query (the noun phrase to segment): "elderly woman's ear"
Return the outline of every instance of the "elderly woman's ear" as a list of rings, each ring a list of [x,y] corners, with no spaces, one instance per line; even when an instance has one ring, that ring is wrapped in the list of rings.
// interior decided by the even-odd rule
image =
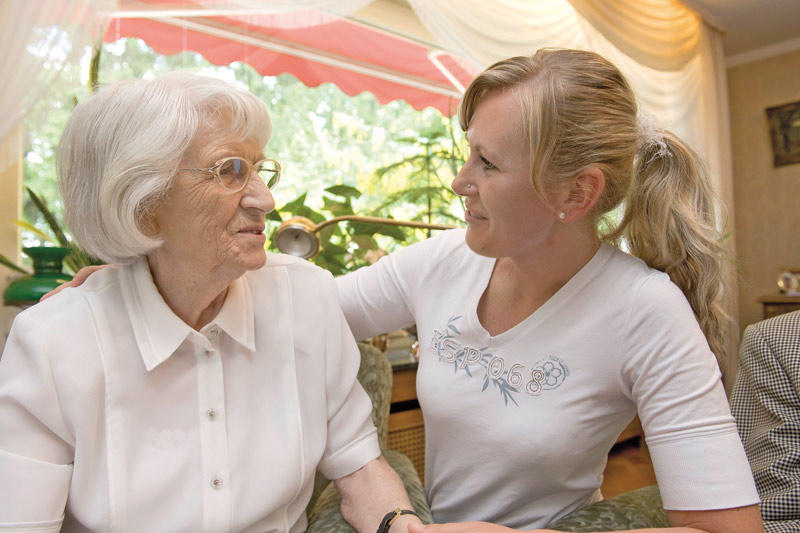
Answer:
[[[158,238],[159,231],[157,222],[155,217],[151,211],[138,220],[138,224],[139,230],[145,235],[150,238],[154,239]]]

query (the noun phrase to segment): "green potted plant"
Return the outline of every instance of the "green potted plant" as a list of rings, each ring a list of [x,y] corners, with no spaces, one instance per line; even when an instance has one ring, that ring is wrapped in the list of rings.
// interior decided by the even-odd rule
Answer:
[[[32,270],[30,271],[17,265],[14,261],[0,254],[0,263],[10,269],[23,275],[11,283],[3,292],[4,305],[14,305],[24,307],[36,303],[43,294],[72,278],[70,274],[63,272],[64,264],[73,273],[85,266],[102,263],[86,254],[77,244],[70,241],[56,218],[41,198],[28,187],[25,187],[27,194],[51,232],[51,235],[46,233],[27,221],[15,220],[17,225],[34,234],[42,241],[51,245],[23,247],[22,252],[32,259]]]

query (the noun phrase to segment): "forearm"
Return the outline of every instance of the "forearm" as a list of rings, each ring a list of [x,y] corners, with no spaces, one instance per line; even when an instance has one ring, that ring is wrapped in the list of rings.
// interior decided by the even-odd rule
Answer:
[[[671,533],[759,533],[763,532],[763,525],[757,504],[739,508],[705,511],[667,511],[672,528],[654,528],[630,530],[624,530],[628,533],[654,533],[658,532]],[[510,533],[517,531],[503,526],[482,522],[466,522],[462,523],[434,524],[423,526],[413,526],[409,527],[409,533]],[[547,529],[528,530],[523,533],[535,533],[556,532]]]
[[[354,473],[333,481],[343,500],[341,504],[342,515],[349,524],[360,533],[374,533],[387,513],[397,508],[413,510],[410,501],[400,478],[382,456],[365,465]],[[393,524],[389,533],[404,533],[407,525],[413,523],[422,523],[415,515],[402,515]]]
[[[406,254],[394,253],[390,257],[386,257],[374,265],[359,269],[336,279],[340,304],[354,337],[359,341],[381,334],[390,332],[414,323],[414,317],[408,305],[410,294],[406,278],[407,273],[397,259]]]

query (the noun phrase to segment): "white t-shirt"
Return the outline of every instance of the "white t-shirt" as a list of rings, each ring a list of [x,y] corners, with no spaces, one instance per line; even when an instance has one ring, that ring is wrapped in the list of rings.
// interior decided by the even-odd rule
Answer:
[[[63,531],[303,531],[306,526],[305,508],[309,500],[317,467],[331,480],[351,473],[380,454],[368,397],[355,379],[361,358],[340,310],[332,276],[307,262],[269,253],[266,267],[246,274],[232,284],[218,316],[198,333],[169,310],[153,283],[145,260],[93,274],[85,284],[38,304],[17,316],[0,363],[0,530],[15,522],[14,530],[59,531],[63,523]]]
[[[641,261],[607,244],[564,287],[525,320],[502,334],[490,336],[477,320],[477,304],[491,276],[495,260],[476,255],[464,244],[464,230],[453,230],[384,257],[376,264],[339,279],[340,301],[356,338],[363,338],[416,323],[420,347],[417,389],[426,429],[426,492],[436,522],[486,521],[516,528],[538,528],[602,498],[599,490],[608,453],[616,438],[639,410],[665,507],[674,510],[708,510],[750,505],[759,502],[750,469],[729,410],[718,367],[685,297],[665,274],[649,268]]]

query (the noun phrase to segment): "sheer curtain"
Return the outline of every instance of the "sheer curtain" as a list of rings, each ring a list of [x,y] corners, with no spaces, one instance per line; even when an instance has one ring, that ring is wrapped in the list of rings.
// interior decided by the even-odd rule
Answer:
[[[483,68],[496,61],[509,56],[531,54],[540,47],[552,46],[593,50],[605,56],[620,68],[634,87],[642,108],[657,117],[661,124],[687,140],[705,160],[716,190],[726,208],[720,226],[726,234],[733,229],[733,184],[726,72],[721,42],[723,34],[677,0],[497,0],[490,2],[479,0],[408,0],[426,28],[443,48],[466,57]],[[726,384],[730,382],[735,371],[738,348],[738,331],[731,331],[727,358]],[[732,317],[738,316],[735,291],[729,290],[727,309]],[[728,287],[736,286],[732,268]]]
[[[61,71],[66,65],[79,61],[86,45],[99,36],[104,26],[103,18],[111,13],[116,7],[116,0],[25,0],[21,1],[4,1],[0,7],[0,48],[3,52],[3,58],[0,62],[0,77],[3,81],[3,90],[0,94],[0,140],[5,138],[22,120],[25,115],[59,78]],[[0,169],[17,159],[18,153],[13,149],[10,154],[4,150],[0,154]]]
[[[721,137],[717,129],[720,102],[726,102],[724,69],[717,68],[723,59],[714,52],[721,41],[721,34],[703,22],[696,14],[675,0],[608,0],[601,2],[586,0],[463,0],[459,2],[444,0],[408,0],[427,29],[444,48],[469,58],[483,68],[500,59],[514,55],[529,54],[542,47],[551,46],[594,50],[611,60],[623,71],[634,87],[643,108],[657,117],[662,124],[690,141],[707,160],[719,191],[730,189],[730,174],[723,178],[718,143],[728,144],[728,136]],[[714,133],[708,133],[709,125],[713,125]]]

